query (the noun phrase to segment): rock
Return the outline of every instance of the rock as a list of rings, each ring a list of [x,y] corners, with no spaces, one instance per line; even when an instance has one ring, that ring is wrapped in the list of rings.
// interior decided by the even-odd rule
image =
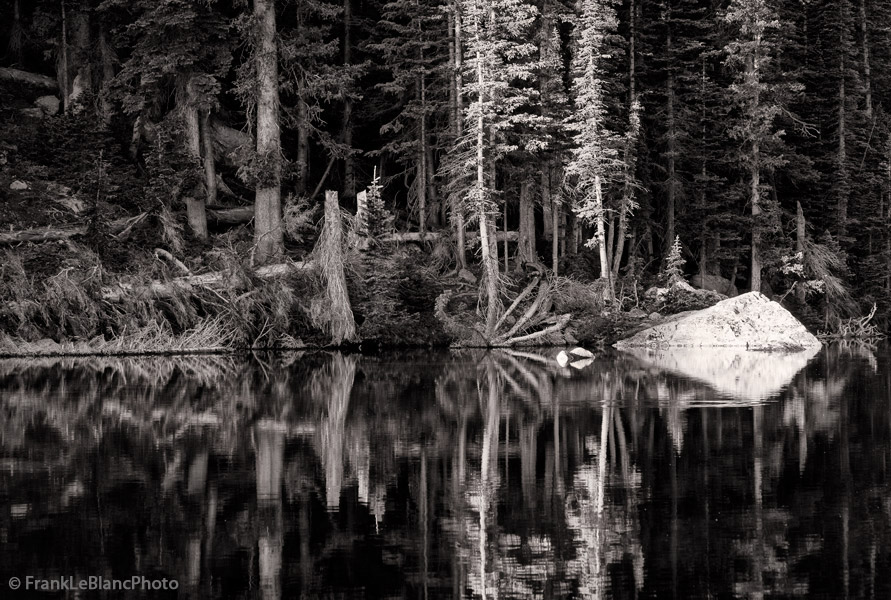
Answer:
[[[566,352],[561,350],[557,355],[556,358],[557,363],[562,367],[566,367],[570,361],[569,356]]]
[[[733,298],[724,300],[708,308],[676,315],[663,322],[643,330],[631,337],[614,345],[618,349],[641,347],[723,347],[746,348],[753,350],[788,350],[818,347],[822,344],[783,307],[758,292],[752,292]]]
[[[18,190],[18,191],[30,189],[29,188],[28,184],[22,181],[18,180],[14,180],[10,185],[9,189],[14,190]]]
[[[477,277],[467,269],[461,269],[458,274],[458,278],[468,283],[473,284],[477,283]]]
[[[576,338],[574,329],[567,328],[563,333],[564,342],[568,345],[574,345],[578,343],[578,339]]]
[[[574,347],[569,353],[575,356],[582,358],[593,358],[595,355],[586,349],[579,347]]]
[[[647,312],[642,309],[638,308],[634,308],[627,312],[629,317],[634,318],[642,319],[647,317]]]
[[[661,319],[662,315],[658,312],[653,312],[646,316],[648,320],[656,321]]]
[[[42,96],[37,99],[34,104],[42,110],[44,114],[51,116],[55,115],[59,112],[60,106],[60,101],[56,96],[50,95]]]
[[[718,275],[707,274],[704,276],[697,274],[691,278],[692,285],[700,289],[713,291],[729,297],[734,297],[739,294],[738,290],[732,281]]]

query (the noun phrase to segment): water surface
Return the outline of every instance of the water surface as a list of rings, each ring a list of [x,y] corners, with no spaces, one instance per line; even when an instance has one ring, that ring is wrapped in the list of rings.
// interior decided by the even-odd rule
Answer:
[[[177,580],[179,590],[106,597],[359,598],[891,598],[891,359],[887,351],[835,346],[795,355],[729,352],[608,354],[561,369],[550,352],[423,352],[360,356],[320,353],[274,357],[44,361],[0,360],[0,587],[3,599],[29,596],[6,588],[10,576],[128,579],[134,575]],[[70,592],[33,597],[77,597]]]

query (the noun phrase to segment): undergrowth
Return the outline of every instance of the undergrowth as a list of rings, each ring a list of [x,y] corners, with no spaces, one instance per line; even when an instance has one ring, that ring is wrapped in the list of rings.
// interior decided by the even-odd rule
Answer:
[[[53,351],[113,353],[235,349],[267,347],[292,348],[304,345],[303,336],[317,342],[323,335],[311,325],[309,299],[319,294],[318,281],[301,273],[269,279],[258,279],[232,255],[229,259],[225,286],[216,287],[184,285],[163,265],[136,276],[123,277],[105,272],[97,256],[82,248],[82,265],[64,269],[52,277],[43,278],[30,274],[19,256],[10,251],[3,253],[0,268],[0,350],[7,352],[36,353],[42,347]],[[126,284],[134,291],[109,300],[107,292]],[[149,285],[164,287],[164,293],[148,293]]]

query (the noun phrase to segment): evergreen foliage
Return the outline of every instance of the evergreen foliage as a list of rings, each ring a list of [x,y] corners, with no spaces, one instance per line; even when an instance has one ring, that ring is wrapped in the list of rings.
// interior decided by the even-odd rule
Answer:
[[[679,236],[676,236],[665,261],[665,266],[660,278],[670,287],[677,283],[686,281],[683,270],[686,261],[682,255],[682,248]]]
[[[14,152],[14,133],[4,134],[0,151],[11,167],[62,183],[91,198],[102,180],[103,203],[151,214],[164,223],[172,249],[185,198],[198,198],[214,178],[198,160],[208,156],[222,187],[220,204],[245,204],[254,200],[257,186],[291,195],[283,227],[295,241],[308,231],[315,184],[346,192],[346,158],[351,156],[359,173],[375,172],[361,229],[373,239],[403,223],[413,228],[424,205],[423,231],[451,219],[453,236],[486,231],[482,278],[495,321],[504,297],[503,248],[492,233],[517,229],[516,189],[552,202],[536,215],[535,233],[541,243],[561,205],[574,211],[557,219],[558,256],[589,277],[599,275],[610,290],[621,272],[648,279],[671,261],[678,238],[686,239],[690,271],[723,276],[743,288],[786,290],[791,277],[822,283],[825,294],[806,294],[808,309],[843,319],[876,306],[882,323],[891,311],[891,41],[889,3],[872,0],[632,0],[582,0],[571,6],[558,0],[390,0],[346,5],[340,0],[274,1],[281,137],[279,148],[257,155],[257,25],[250,3],[177,0],[98,0],[78,3],[28,2],[0,41],[10,51],[0,64],[62,79],[77,75],[85,88],[78,111],[40,121]],[[17,132],[29,92],[4,83],[0,115]],[[186,145],[196,110],[213,137],[197,154]],[[796,208],[799,203],[814,239],[793,250]],[[600,257],[573,259],[579,240],[587,240]],[[792,273],[788,258],[800,251],[803,274]],[[350,27],[344,27],[345,8],[352,8]],[[0,8],[12,24],[10,1]],[[343,132],[355,126],[355,144]]]
[[[366,191],[366,204],[358,226],[359,234],[374,239],[393,230],[393,216],[387,208],[382,197],[383,187],[380,182],[380,178],[375,170],[373,178]]]

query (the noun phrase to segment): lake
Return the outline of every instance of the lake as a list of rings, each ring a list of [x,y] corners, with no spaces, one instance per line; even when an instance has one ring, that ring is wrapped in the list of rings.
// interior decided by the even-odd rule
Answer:
[[[267,356],[0,361],[0,588],[2,597],[267,598],[891,598],[891,356],[887,349],[835,345],[805,353],[775,354],[717,350],[601,354],[560,368],[552,351],[391,352],[366,357],[324,352]],[[130,592],[66,592],[60,581],[87,589],[132,583]],[[41,584],[57,591],[32,591]]]

